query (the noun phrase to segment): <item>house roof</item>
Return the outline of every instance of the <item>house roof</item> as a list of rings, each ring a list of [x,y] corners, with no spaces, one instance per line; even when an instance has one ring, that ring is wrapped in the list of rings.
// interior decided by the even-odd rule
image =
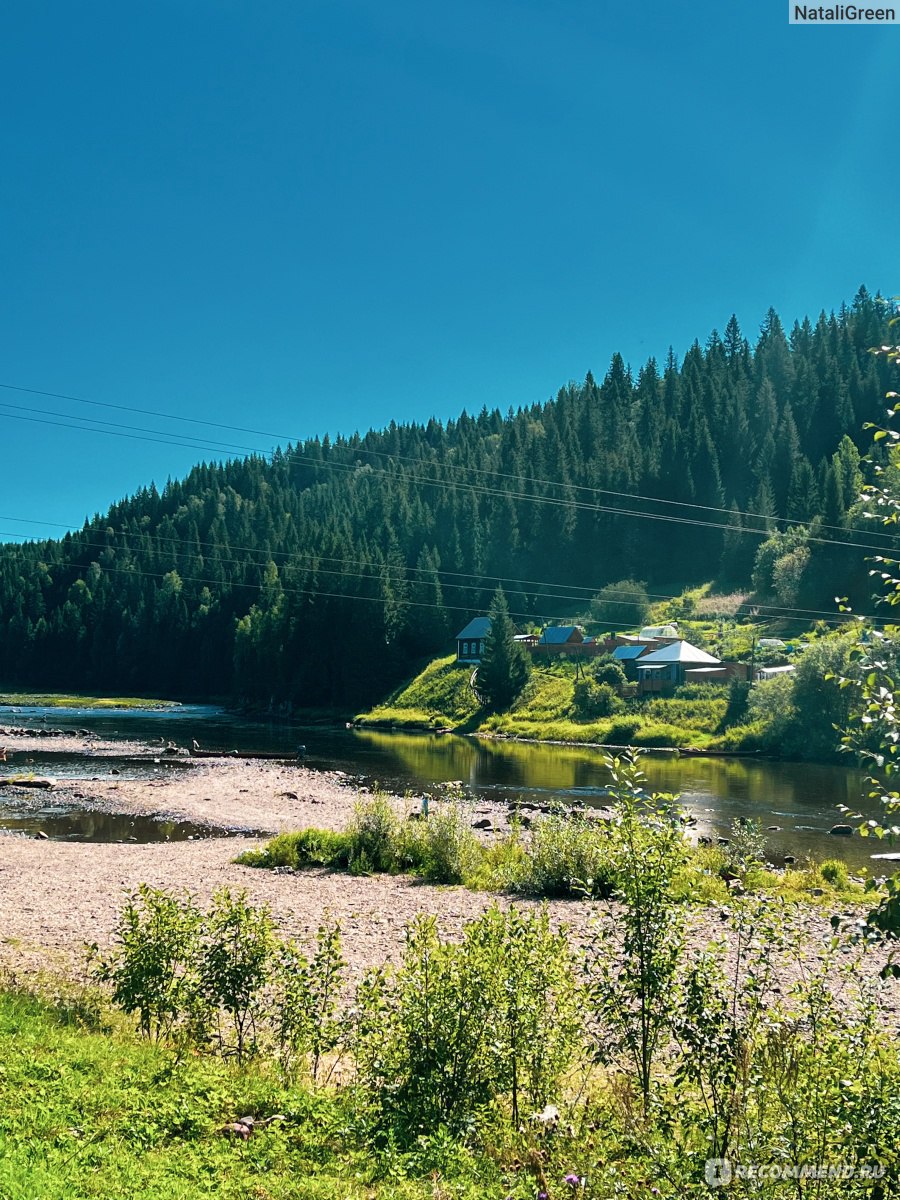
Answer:
[[[640,661],[639,666],[663,664],[670,663],[714,665],[720,663],[715,657],[685,641],[681,640],[648,653]]]
[[[472,619],[456,636],[456,640],[471,639],[480,639],[486,637],[491,627],[491,619],[487,616],[480,616]]]
[[[612,657],[618,661],[633,660],[642,656],[645,652],[646,647],[641,645],[616,646],[612,652]]]
[[[540,642],[544,644],[562,644],[568,642],[575,632],[581,632],[578,626],[571,625],[569,626],[551,626],[544,629],[540,638]]]

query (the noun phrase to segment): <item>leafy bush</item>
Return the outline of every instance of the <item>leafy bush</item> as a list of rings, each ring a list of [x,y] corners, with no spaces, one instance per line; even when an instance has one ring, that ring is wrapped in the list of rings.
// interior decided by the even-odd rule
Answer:
[[[495,1108],[498,1096],[509,1095],[513,1119],[518,1121],[521,1098],[538,1107],[557,1093],[559,1081],[577,1047],[578,1007],[570,950],[565,936],[551,932],[547,914],[529,915],[492,909],[466,926],[461,944],[440,938],[434,917],[420,914],[409,927],[402,962],[397,972],[371,971],[357,993],[355,1055],[361,1098],[382,1130],[409,1142],[443,1125],[458,1133]]]
[[[839,889],[846,888],[849,882],[849,873],[846,863],[840,860],[830,859],[825,861],[820,865],[819,870],[822,877],[826,882]]]
[[[597,684],[607,684],[616,691],[625,686],[628,681],[622,665],[615,659],[610,656],[603,656],[595,660],[590,672],[593,679]]]
[[[397,855],[399,861],[435,884],[460,884],[477,870],[481,855],[481,845],[471,829],[468,810],[460,803],[451,802],[431,806],[427,819],[406,823],[398,838]]]
[[[726,867],[732,871],[742,875],[755,866],[764,863],[767,840],[760,821],[756,819],[738,818],[731,823],[728,845],[725,849]]]
[[[627,717],[614,720],[607,730],[605,738],[608,744],[615,746],[619,745],[626,746],[631,745],[635,736],[642,726],[642,720],[638,717]]]
[[[681,700],[719,700],[728,692],[728,685],[723,682],[715,682],[697,683],[693,682],[679,685],[674,691],[673,698]]]
[[[106,957],[100,958],[94,945],[96,978],[112,984],[112,999],[127,1013],[137,1013],[140,1032],[154,1041],[172,1037],[196,1011],[200,984],[197,970],[201,943],[202,916],[190,896],[180,897],[142,883],[136,894],[130,896],[120,914],[114,934],[114,948]]]
[[[112,1000],[127,1013],[138,1013],[140,1032],[149,1039],[188,1041],[236,1058],[239,1064],[258,1051],[263,1041],[275,1043],[284,1072],[291,1073],[300,1058],[311,1057],[314,1079],[322,1055],[336,1044],[338,1028],[334,1018],[344,965],[341,954],[339,926],[327,919],[318,930],[315,954],[310,963],[295,944],[278,939],[269,907],[252,905],[243,891],[218,890],[205,914],[189,894],[182,897],[143,885],[121,911],[113,951],[95,962],[94,975],[99,981],[112,984]]]
[[[398,868],[397,852],[401,823],[401,817],[393,801],[382,793],[376,792],[371,798],[358,801],[354,806],[351,822],[347,832],[350,840],[350,868],[363,873],[370,871],[379,872],[391,871]]]
[[[573,708],[577,716],[586,719],[604,718],[622,710],[623,702],[609,683],[597,683],[590,679],[582,679],[575,683],[573,690]]]
[[[350,864],[354,848],[352,840],[348,833],[310,827],[304,830],[276,835],[263,849],[245,851],[235,860],[243,865],[266,868],[285,867],[295,870],[308,866],[326,866],[346,869]]]
[[[543,897],[610,896],[615,885],[615,850],[610,826],[605,822],[558,814],[537,820],[531,831],[531,837],[524,847],[524,856],[516,882],[517,888],[525,893]]]
[[[244,891],[233,893],[227,888],[217,891],[202,924],[197,967],[199,993],[208,1009],[215,1035],[223,1053],[233,1052],[239,1063],[256,1050],[259,1022],[264,1013],[265,990],[272,973],[276,943],[273,920],[268,906],[251,906]]]
[[[323,1057],[338,1045],[342,1026],[337,1016],[337,1006],[345,964],[341,951],[340,926],[329,918],[318,929],[314,956],[310,961],[293,941],[279,946],[276,970],[276,994],[273,1017],[277,1052],[282,1070],[287,1077],[292,1074],[298,1062],[309,1060],[313,1082],[317,1080]]]

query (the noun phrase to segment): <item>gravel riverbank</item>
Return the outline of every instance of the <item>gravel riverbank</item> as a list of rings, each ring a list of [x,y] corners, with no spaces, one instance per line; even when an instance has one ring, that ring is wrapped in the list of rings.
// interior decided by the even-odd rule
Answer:
[[[419,911],[433,913],[450,936],[492,903],[509,904],[512,900],[472,892],[460,887],[433,887],[404,876],[358,877],[318,869],[285,875],[241,866],[233,861],[241,850],[260,843],[258,838],[227,837],[168,843],[129,844],[52,841],[0,835],[0,891],[4,916],[0,945],[0,965],[24,974],[47,970],[79,975],[83,970],[85,943],[109,944],[124,897],[141,883],[193,892],[205,901],[218,887],[245,888],[254,902],[269,904],[282,932],[305,941],[328,912],[340,922],[351,975],[357,979],[365,967],[398,958],[405,926]],[[182,772],[165,774],[158,779],[79,782],[42,794],[42,802],[72,803],[75,790],[83,807],[135,815],[164,815],[217,828],[274,832],[312,824],[335,829],[345,827],[360,789],[344,775],[311,771],[298,765],[223,759],[203,761]],[[818,961],[830,936],[828,914],[809,908],[797,915],[803,938],[804,954],[783,965],[783,987]],[[607,905],[558,901],[548,904],[554,923],[567,925],[576,941],[591,938],[598,915],[615,922],[615,910]],[[694,911],[690,939],[698,945],[723,934],[727,926],[717,909]],[[888,1023],[897,1025],[900,987],[894,982],[882,990]],[[477,810],[502,829],[506,812],[484,805]],[[874,977],[883,959],[873,954],[865,972]]]

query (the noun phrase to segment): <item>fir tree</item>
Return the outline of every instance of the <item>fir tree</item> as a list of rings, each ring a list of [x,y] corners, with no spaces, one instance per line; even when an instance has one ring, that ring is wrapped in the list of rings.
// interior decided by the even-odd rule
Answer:
[[[515,628],[510,617],[507,602],[502,587],[498,587],[489,610],[491,622],[477,676],[477,686],[487,705],[497,711],[508,708],[521,692],[528,680],[531,670],[530,656],[525,647],[515,641]]]

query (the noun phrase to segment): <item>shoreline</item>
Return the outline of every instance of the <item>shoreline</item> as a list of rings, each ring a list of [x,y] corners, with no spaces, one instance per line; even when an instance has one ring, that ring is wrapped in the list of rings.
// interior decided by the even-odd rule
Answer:
[[[204,903],[221,887],[246,891],[252,903],[269,905],[281,933],[307,943],[327,915],[339,921],[351,980],[358,980],[367,968],[398,960],[408,924],[420,911],[435,915],[444,934],[457,938],[466,922],[492,907],[546,908],[555,926],[565,926],[576,941],[589,941],[597,917],[615,918],[615,903],[571,900],[540,901],[509,895],[469,891],[461,886],[433,886],[407,875],[358,876],[315,867],[292,873],[239,865],[233,860],[241,851],[261,845],[265,839],[240,832],[236,835],[170,842],[86,842],[36,839],[14,834],[0,835],[0,885],[5,917],[0,947],[0,966],[9,978],[62,975],[87,980],[85,946],[109,947],[123,902],[141,883],[196,895]],[[311,825],[338,830],[346,826],[356,800],[371,790],[339,772],[319,772],[300,765],[224,758],[192,761],[191,769],[150,779],[80,780],[40,795],[41,805],[73,805],[89,810],[190,821],[217,830],[285,831]],[[800,958],[785,964],[783,988],[802,975],[803,961],[822,953],[832,935],[828,912],[804,904],[795,909],[803,949]],[[698,947],[723,935],[733,943],[721,906],[693,906],[688,913],[691,944]],[[483,801],[472,814],[490,817],[493,833],[508,827],[509,806]],[[883,986],[885,1021],[900,1025],[900,981]],[[886,954],[876,950],[867,959],[865,970],[874,980]],[[415,807],[415,797],[394,797],[397,803]],[[154,747],[144,747],[145,757],[152,760]]]

